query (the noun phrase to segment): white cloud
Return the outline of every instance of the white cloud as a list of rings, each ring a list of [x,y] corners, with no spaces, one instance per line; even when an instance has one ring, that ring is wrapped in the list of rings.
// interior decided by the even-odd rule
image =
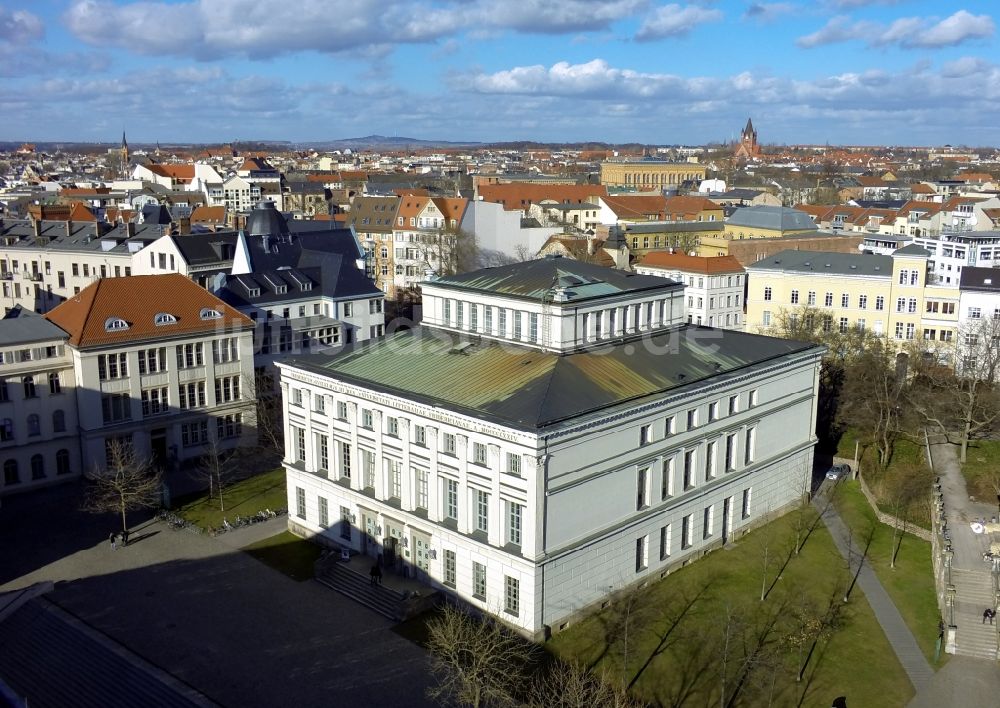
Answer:
[[[699,25],[719,21],[723,18],[723,13],[719,9],[708,8],[697,5],[681,5],[672,3],[657,8],[642,24],[635,37],[639,41],[650,41],[670,37],[678,37],[688,34]]]
[[[790,14],[798,9],[797,5],[787,2],[753,2],[747,8],[741,18],[745,21],[753,21],[764,24],[775,21],[784,15]]]
[[[966,56],[946,63],[942,66],[941,75],[947,78],[964,78],[983,74],[989,71],[992,65],[984,59]]]
[[[911,17],[897,19],[887,26],[867,21],[853,21],[847,16],[832,17],[825,26],[813,33],[799,37],[796,41],[797,46],[807,48],[855,40],[863,41],[870,46],[898,46],[904,48],[938,48],[957,45],[967,41],[991,37],[995,30],[994,20],[988,15],[975,16],[961,9],[946,19]]]
[[[110,42],[143,54],[187,56],[208,59],[239,55],[257,59],[309,50],[328,52],[358,51],[373,46],[385,48],[397,43],[431,43],[458,33],[510,31],[557,34],[604,30],[647,5],[649,0],[521,0],[515,3],[499,3],[489,0],[454,2],[447,0],[294,0],[184,0],[175,3],[157,0],[118,5],[108,0],[75,0],[63,17],[71,31],[89,44],[102,45]]]
[[[29,12],[21,10],[9,11],[0,6],[0,41],[9,42],[13,44],[24,44],[40,38],[44,35],[44,25],[39,17]]]

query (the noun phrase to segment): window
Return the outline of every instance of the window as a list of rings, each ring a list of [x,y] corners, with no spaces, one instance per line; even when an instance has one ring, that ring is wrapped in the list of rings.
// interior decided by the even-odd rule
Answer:
[[[504,308],[498,308],[498,336],[506,336],[507,328],[507,310]]]
[[[507,463],[506,468],[507,473],[516,476],[520,476],[521,472],[521,455],[514,453],[507,453],[506,458]]]
[[[325,410],[326,396],[322,394],[315,394],[313,397],[314,412],[322,414],[325,414]]]
[[[424,447],[426,446],[426,428],[423,426],[414,426],[414,444]]]
[[[690,430],[696,428],[698,424],[698,413],[697,409],[692,409],[687,411],[687,429]]]
[[[328,528],[329,524],[328,519],[328,500],[324,497],[318,497],[318,525],[322,528]]]
[[[394,417],[387,417],[387,435],[394,437],[399,437],[399,423],[398,418]]]
[[[416,491],[415,507],[426,510],[428,507],[428,471],[414,468],[415,487]]]
[[[168,412],[168,387],[160,387],[158,388],[146,389],[141,391],[141,400],[143,416],[147,417],[162,414]]]
[[[807,304],[810,306],[816,306],[816,291],[809,291],[807,298]]]
[[[47,377],[50,396],[61,393],[61,387],[60,376],[58,372],[50,372]]]
[[[753,463],[754,457],[755,433],[756,429],[755,427],[749,427],[745,432],[744,463],[746,465]]]
[[[849,294],[845,293],[842,293],[841,298],[841,308],[849,308]]]
[[[464,301],[456,301],[456,326],[460,328],[463,326],[464,318]]]
[[[343,317],[353,317],[353,303],[349,302],[345,302],[343,305]]]
[[[652,440],[652,425],[644,425],[639,427],[639,445],[642,446],[648,445]]]
[[[649,487],[650,481],[649,468],[640,468],[637,472],[637,498],[636,509],[641,510],[648,507],[649,497]]]
[[[475,506],[475,530],[483,532],[488,532],[489,511],[489,494],[481,490],[474,490]]]
[[[535,313],[529,313],[529,342],[538,342],[538,315]]]
[[[492,324],[493,326],[492,318],[493,308],[490,306],[484,306],[484,331],[488,333],[492,333]]]
[[[203,347],[203,343],[199,342],[176,346],[176,355],[178,368],[188,368],[204,365]]]
[[[457,519],[458,513],[458,503],[459,495],[458,486],[458,481],[447,479],[445,481],[445,517],[451,519]]]
[[[682,531],[681,548],[686,549],[690,548],[692,544],[693,528],[693,515],[688,515],[682,518]]]
[[[179,407],[182,409],[189,409],[199,407],[204,407],[206,404],[205,391],[205,381],[179,384]]]
[[[507,543],[518,546],[522,544],[522,528],[523,506],[514,502],[508,502],[507,539]]]
[[[719,419],[719,404],[717,401],[709,403],[709,422],[713,422]]]
[[[705,508],[703,512],[703,539],[708,539],[714,534],[714,505]]]
[[[329,439],[327,435],[320,434],[316,434],[316,446],[318,458],[317,462],[318,470],[325,471],[329,470],[329,448],[328,450]]]
[[[207,443],[208,441],[208,430],[207,421],[204,420],[196,422],[181,424],[181,431],[182,445],[185,447],[191,447]]]
[[[66,428],[65,417],[65,413],[61,410],[55,410],[52,415],[53,427],[53,432],[65,432]]]
[[[401,499],[401,471],[402,463],[394,460],[387,460],[387,468],[389,488],[389,496],[396,499]]]
[[[469,310],[469,330],[474,332],[478,330],[478,306],[474,303],[470,303]]]
[[[14,436],[12,423],[12,419],[6,417],[0,424],[0,442],[5,442],[13,440]]]
[[[519,615],[519,580],[510,576],[505,576],[505,612],[515,616]]]
[[[671,525],[668,524],[660,528],[660,560],[662,561],[669,558],[671,551]]]
[[[717,441],[711,441],[706,444],[705,467],[706,480],[714,478],[716,470],[716,455]]]
[[[904,330],[904,324],[901,322],[897,322],[895,328],[895,339],[902,339]]]
[[[457,573],[456,564],[456,555],[455,551],[449,550],[444,550],[444,577],[443,581],[444,585],[454,588],[456,585],[456,577]]]
[[[971,319],[980,319],[982,315],[981,307],[968,307],[968,317]]]
[[[636,541],[636,546],[635,569],[637,573],[643,571],[648,567],[648,535],[640,537]]]
[[[237,438],[242,435],[242,413],[236,413],[218,417],[216,420],[217,426],[217,438],[221,440],[224,439]]]
[[[38,414],[30,414],[27,418],[27,428],[29,436],[37,436],[41,434],[40,425],[40,418]]]
[[[833,306],[833,292],[826,292],[824,299],[824,306],[829,307]]]
[[[731,415],[736,414],[738,411],[739,395],[730,395],[728,401],[728,414]]]
[[[486,596],[486,569],[484,565],[477,562],[473,562],[473,596],[481,600],[485,600]]]
[[[4,485],[14,485],[20,483],[20,480],[17,460],[9,459],[4,462],[3,468],[4,470]]]
[[[456,444],[455,435],[450,433],[443,433],[443,453],[454,456],[456,453]]]
[[[669,436],[675,433],[675,420],[674,416],[670,416],[665,419],[665,436]]]
[[[684,454],[683,485],[683,489],[686,490],[693,488],[694,484],[694,474],[695,452],[694,450],[687,450]]]
[[[8,388],[6,379],[0,379],[0,402],[6,402],[10,401]]]
[[[485,444],[480,443],[473,443],[473,460],[474,464],[486,466],[487,462],[487,449]]]
[[[743,491],[742,498],[742,510],[741,514],[743,519],[749,518],[751,514],[751,494],[752,488],[748,488]]]
[[[791,293],[791,304],[798,304],[799,302],[799,291],[797,290],[792,290]]]
[[[763,299],[766,301],[771,301],[773,292],[771,286],[766,286],[764,289],[764,295]]]
[[[100,381],[124,378],[128,376],[126,353],[115,353],[111,354],[99,355],[98,360],[98,373]]]
[[[122,421],[131,420],[131,408],[129,395],[126,393],[110,394],[102,396],[102,408],[103,422],[106,424]]]
[[[753,389],[749,391],[748,402],[748,407],[752,408],[758,405],[758,389]]]
[[[369,409],[362,409],[361,422],[361,427],[369,430],[373,430],[373,412]]]
[[[351,444],[345,442],[341,443],[341,477],[348,480],[351,478]]]
[[[215,364],[230,362],[239,360],[239,356],[238,339],[233,337],[212,341],[213,353],[213,360]]]
[[[867,309],[868,296],[864,294],[859,296],[858,305],[859,309]]]
[[[665,500],[673,496],[674,492],[674,458],[670,457],[663,460],[661,467],[661,500]]]
[[[139,374],[143,375],[165,371],[166,369],[166,349],[161,347],[147,350],[140,350],[138,354]]]
[[[352,527],[351,516],[349,508],[341,506],[340,509],[340,530],[339,534],[342,539],[350,541],[352,536]]]
[[[906,339],[910,340],[914,339],[915,333],[915,323],[906,323]]]
[[[348,415],[347,408],[347,403],[344,401],[337,401],[337,418],[341,420],[347,420]]]
[[[56,471],[57,475],[63,475],[71,473],[70,464],[70,457],[68,449],[60,449],[56,454]]]
[[[521,340],[522,336],[522,313],[518,311],[514,311],[512,314],[513,324],[513,339],[517,340]]]
[[[878,295],[880,296],[876,296],[875,303],[875,310],[880,311],[885,310],[885,300],[884,296]]]
[[[361,450],[363,479],[363,485],[367,488],[374,489],[375,485],[375,457],[373,452],[368,450]]]
[[[849,328],[849,321],[847,317],[841,317],[839,320],[839,333],[847,333]]]
[[[771,326],[771,311],[762,311],[762,326]]]
[[[296,489],[296,513],[299,518],[306,519],[305,489],[298,487]]]

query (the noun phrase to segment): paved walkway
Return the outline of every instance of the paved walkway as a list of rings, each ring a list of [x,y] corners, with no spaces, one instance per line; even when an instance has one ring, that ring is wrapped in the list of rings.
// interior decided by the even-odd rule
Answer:
[[[282,517],[212,538],[150,520],[132,524],[131,544],[113,551],[106,538],[114,519],[75,516],[72,491],[52,490],[5,499],[0,526],[0,591],[23,587],[48,579],[57,585],[45,598],[222,705],[377,705],[382,707],[430,705],[424,692],[429,683],[426,655],[418,646],[390,631],[393,623],[313,581],[296,582],[235,549],[285,529]]]
[[[869,565],[862,562],[857,579],[857,588],[861,589],[865,596],[901,664],[918,694],[927,688],[934,673],[896,607]],[[831,503],[827,505],[825,495],[817,495],[813,503],[822,514],[822,519],[842,556],[848,561],[852,577],[858,570],[860,555],[857,549],[851,550],[850,532]]]

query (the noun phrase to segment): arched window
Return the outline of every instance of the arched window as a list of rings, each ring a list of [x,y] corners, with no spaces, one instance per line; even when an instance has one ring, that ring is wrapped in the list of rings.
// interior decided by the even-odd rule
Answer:
[[[177,322],[177,318],[173,315],[165,312],[162,312],[155,315],[154,320],[154,325],[157,326],[173,324]]]
[[[127,330],[129,328],[129,324],[124,320],[119,317],[113,316],[107,318],[104,326],[106,332],[111,332]]]
[[[11,418],[5,418],[0,425],[0,442],[10,441],[14,439],[13,426]]]
[[[36,436],[40,435],[40,417],[36,414],[30,414],[27,419],[28,435],[31,436]]]
[[[4,462],[3,468],[4,470],[4,485],[12,485],[20,483],[17,460],[9,459]]]
[[[53,414],[53,432],[65,432],[66,427],[64,410],[56,410]]]
[[[223,316],[221,312],[215,309],[211,308],[202,308],[200,311],[200,319],[202,320],[221,319]]]
[[[45,478],[44,459],[41,454],[37,454],[31,457],[31,472],[33,480],[43,479]]]
[[[25,376],[23,379],[24,398],[35,398],[37,395],[35,384],[33,376]]]
[[[57,451],[56,455],[57,475],[64,475],[70,473],[70,457],[68,449],[61,449]]]

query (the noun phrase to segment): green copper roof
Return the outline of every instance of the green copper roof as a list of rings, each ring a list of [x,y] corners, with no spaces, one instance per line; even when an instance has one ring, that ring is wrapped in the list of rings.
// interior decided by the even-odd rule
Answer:
[[[489,340],[465,337],[423,327],[364,342],[333,356],[317,355],[286,360],[286,364],[379,391],[395,394],[520,429],[533,430],[585,414],[740,371],[761,363],[817,348],[812,344],[712,328],[689,325],[587,351],[561,355]]]

